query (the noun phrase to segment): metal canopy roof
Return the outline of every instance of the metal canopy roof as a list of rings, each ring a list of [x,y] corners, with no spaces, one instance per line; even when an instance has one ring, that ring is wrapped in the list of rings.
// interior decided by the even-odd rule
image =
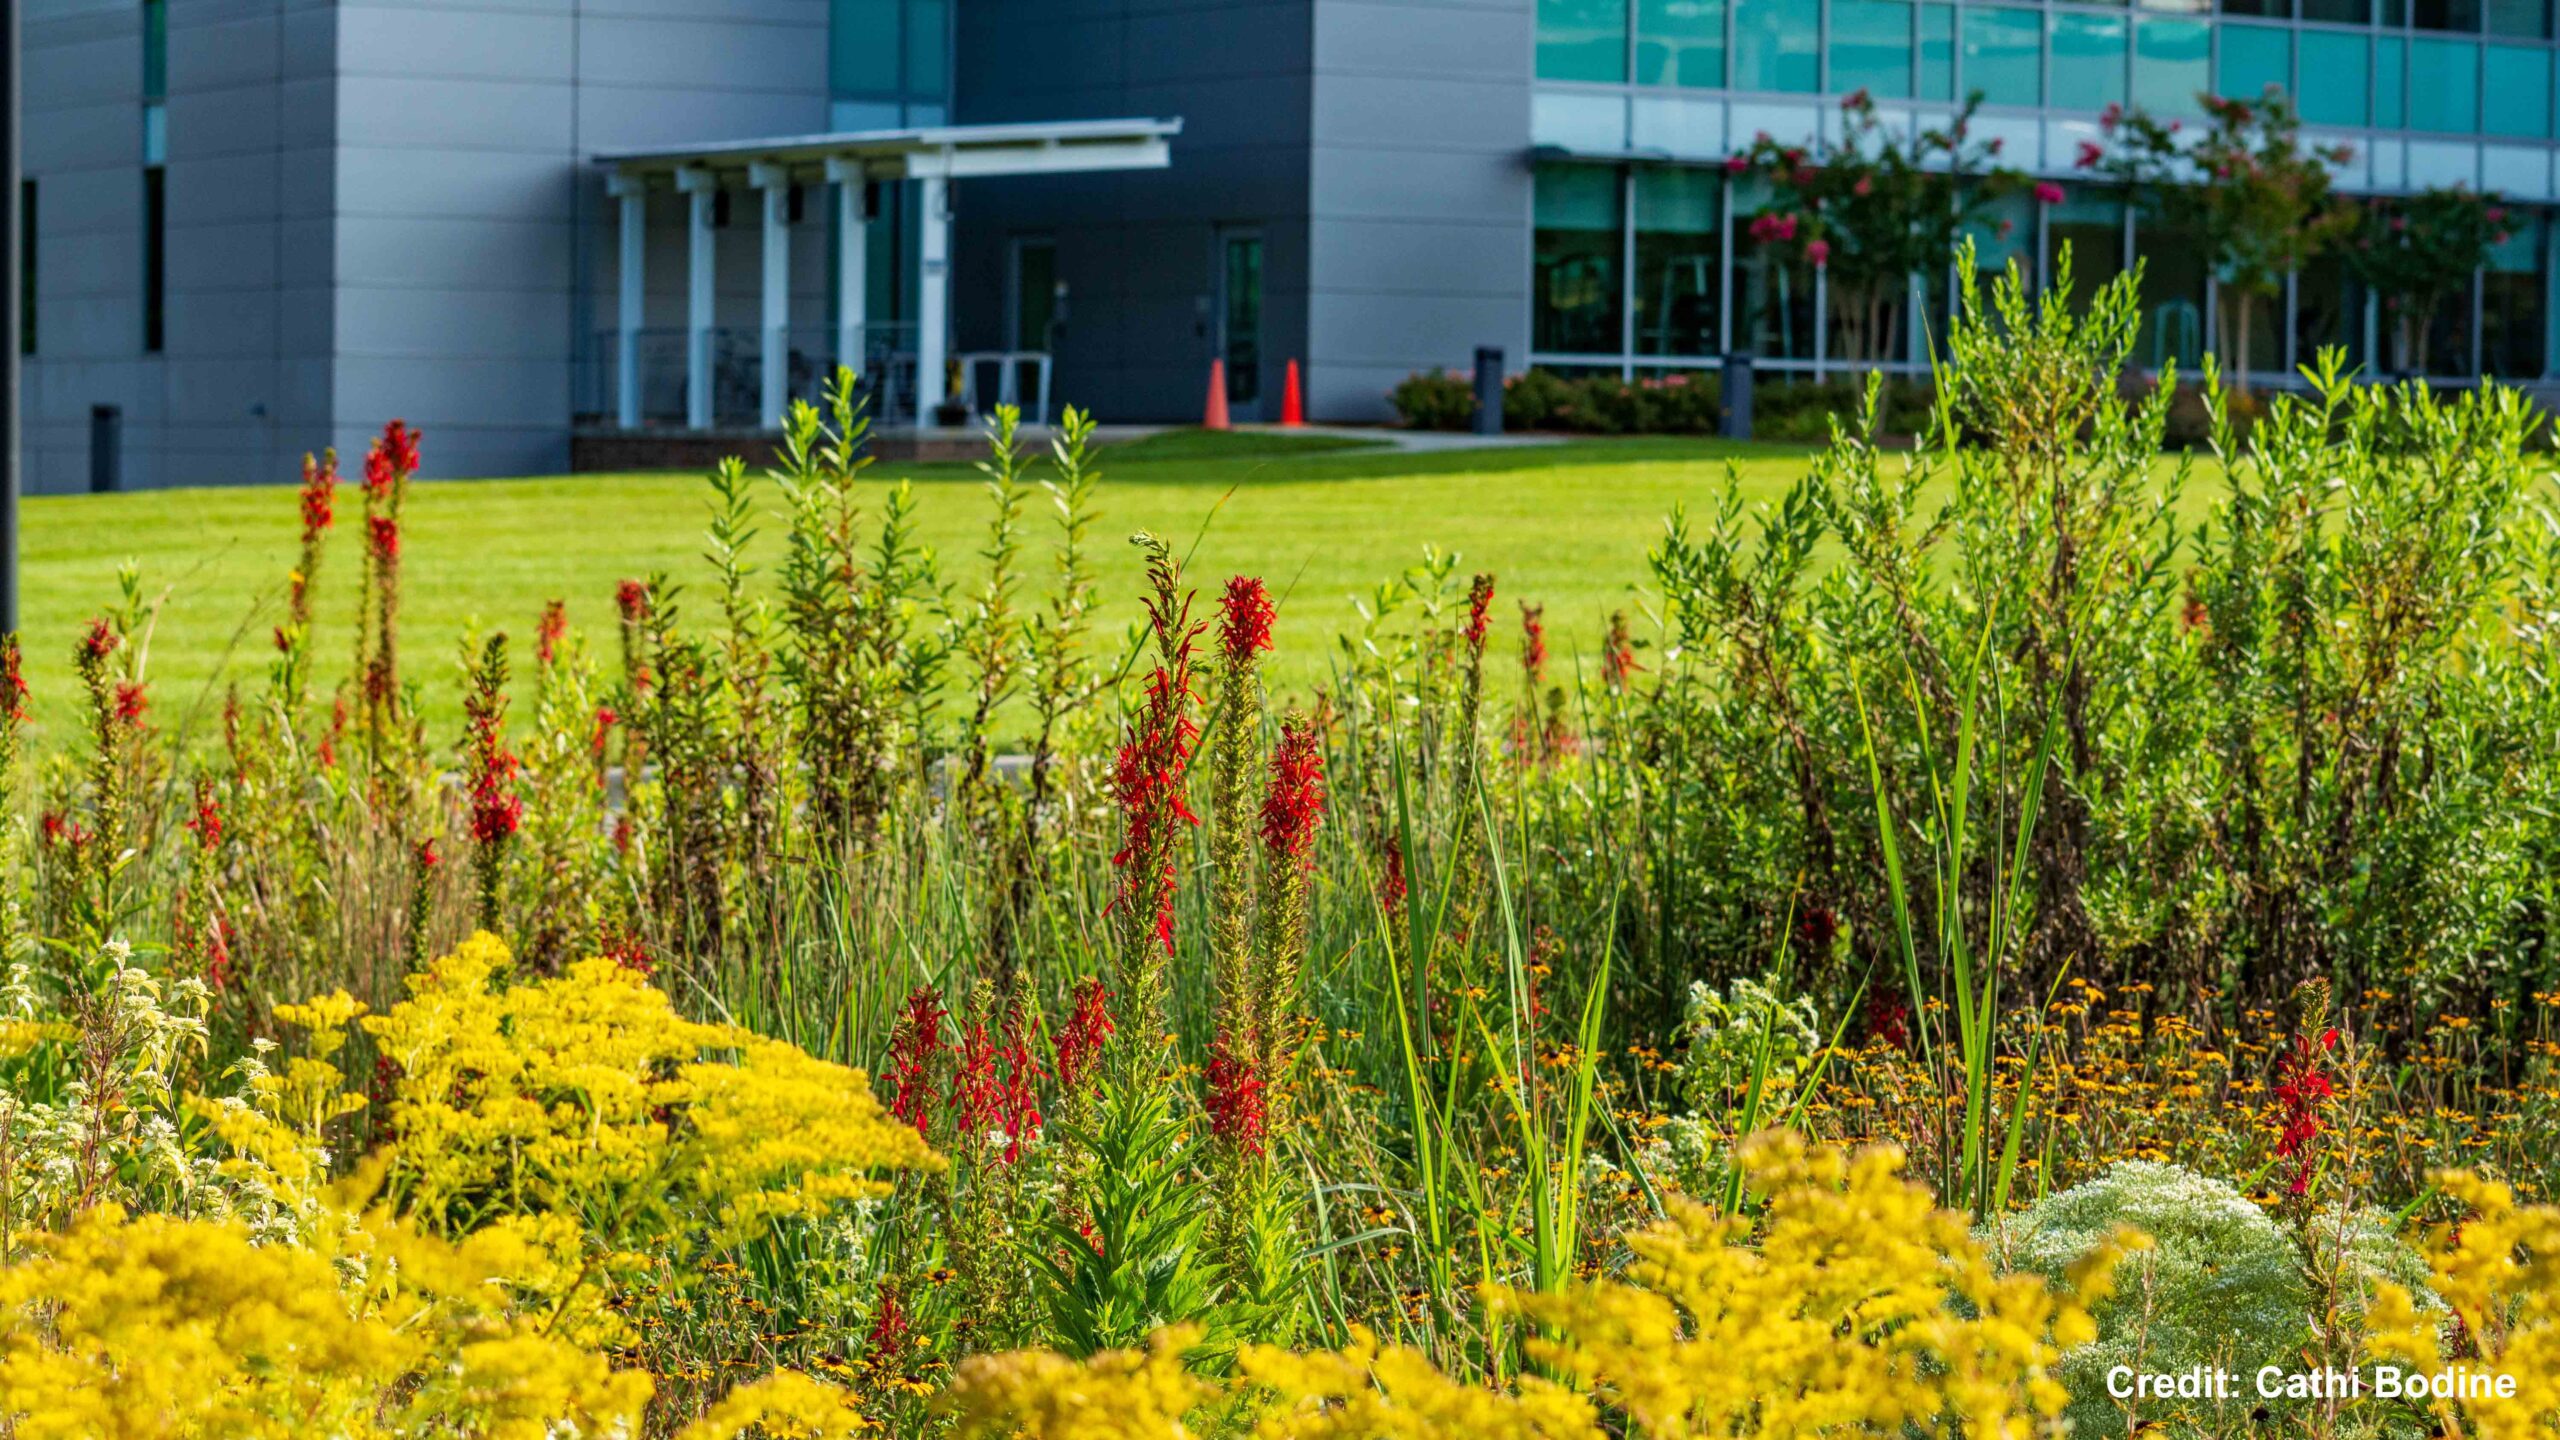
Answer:
[[[1170,164],[1169,140],[1182,130],[1182,120],[1131,118],[856,131],[714,142],[676,147],[598,153],[593,160],[629,182],[673,176],[682,171],[747,172],[773,166],[797,178],[837,179],[853,172],[872,180],[946,178],[1164,168]]]

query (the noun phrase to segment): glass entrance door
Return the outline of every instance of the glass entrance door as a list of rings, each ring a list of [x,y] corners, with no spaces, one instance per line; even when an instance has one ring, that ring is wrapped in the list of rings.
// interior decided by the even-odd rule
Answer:
[[[1227,395],[1233,419],[1259,419],[1263,392],[1262,362],[1263,236],[1257,231],[1223,231],[1220,236],[1219,353],[1225,360]]]
[[[1028,352],[1050,352],[1053,347],[1055,326],[1059,316],[1059,284],[1054,243],[1046,238],[1024,238],[1014,240],[1012,288],[1012,350]]]

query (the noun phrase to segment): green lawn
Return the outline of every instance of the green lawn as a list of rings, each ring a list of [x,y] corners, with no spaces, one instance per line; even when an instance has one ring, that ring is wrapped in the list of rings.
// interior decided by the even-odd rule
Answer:
[[[1356,622],[1351,598],[1419,560],[1427,543],[1460,554],[1462,569],[1497,572],[1506,636],[1519,598],[1545,603],[1558,656],[1592,648],[1610,608],[1628,606],[1647,548],[1673,504],[1709,500],[1730,458],[1756,488],[1773,492],[1803,470],[1803,449],[1690,440],[1630,440],[1434,454],[1400,454],[1313,437],[1175,432],[1105,451],[1098,540],[1106,570],[1105,626],[1114,632],[1135,617],[1140,564],[1123,537],[1143,527],[1198,546],[1190,567],[1205,609],[1230,573],[1259,573],[1283,599],[1276,666],[1283,684],[1303,684],[1325,671],[1335,635]],[[155,723],[210,725],[227,679],[262,675],[299,524],[292,487],[284,485],[29,500],[24,517],[26,651],[40,724],[72,723],[70,653],[79,625],[116,597],[119,565],[135,562],[146,594],[165,598],[149,658]],[[429,681],[431,725],[449,732],[457,714],[451,677],[459,638],[473,622],[526,638],[545,599],[566,598],[572,622],[608,647],[615,582],[660,569],[687,583],[708,579],[701,553],[706,491],[692,475],[638,474],[418,484],[404,547],[404,670]],[[960,581],[975,576],[988,508],[979,478],[965,465],[875,467],[881,485],[902,474],[918,484],[922,531]],[[318,579],[324,684],[346,670],[359,550],[350,488]],[[1030,511],[1033,538],[1046,552],[1051,515],[1043,497]],[[761,533],[760,553],[774,554],[779,520]]]

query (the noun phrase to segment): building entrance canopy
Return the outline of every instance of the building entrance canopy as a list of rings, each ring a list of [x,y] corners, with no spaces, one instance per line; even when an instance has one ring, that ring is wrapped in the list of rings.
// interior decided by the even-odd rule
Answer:
[[[783,348],[789,323],[790,191],[795,184],[832,184],[837,208],[837,357],[860,368],[865,330],[867,185],[915,182],[920,209],[920,296],[914,357],[916,415],[927,421],[945,398],[950,318],[950,181],[970,178],[1166,168],[1180,119],[1115,119],[861,131],[766,138],[597,154],[619,206],[619,271],[615,403],[618,426],[635,429],[640,423],[640,341],[645,309],[646,195],[655,188],[688,196],[685,424],[693,430],[711,427],[715,284],[714,197],[723,188],[752,188],[762,196],[761,420],[778,427],[788,400]]]

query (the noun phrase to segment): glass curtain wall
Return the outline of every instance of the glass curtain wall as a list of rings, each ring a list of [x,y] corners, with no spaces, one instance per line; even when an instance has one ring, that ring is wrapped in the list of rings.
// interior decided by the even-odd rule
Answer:
[[[941,125],[949,121],[951,17],[950,0],[830,0],[828,68],[831,126],[845,130]]]
[[[2274,85],[2294,92],[2308,124],[2509,139],[2560,139],[2560,48],[2554,45],[2554,0],[2219,0],[2046,0],[1536,0],[1535,75],[1543,82],[1775,94],[1846,94],[1862,88],[1878,98],[1947,101],[1980,89],[1988,106],[2094,115],[2113,103],[2140,106],[2167,117],[2194,118],[2200,94],[2253,99]],[[839,107],[871,114],[935,112],[947,105],[947,0],[832,0],[838,18],[831,73]]]
[[[1838,96],[1862,89],[1882,102],[1946,102],[1978,88],[1993,113],[2089,116],[2118,103],[2193,122],[2202,94],[2254,99],[2274,87],[2294,93],[2307,124],[2364,149],[2375,130],[2515,144],[2560,139],[2560,52],[2550,0],[1601,0],[1536,0],[1536,66],[1541,81],[1713,95]],[[1845,363],[1843,319],[1812,271],[1754,243],[1748,224],[1767,201],[1714,168],[1591,162],[1542,164],[1538,178],[1534,349],[1623,371],[1710,360],[1730,344],[1779,369]],[[2548,220],[2531,216],[2464,297],[2415,318],[2386,313],[2335,258],[2314,263],[2250,316],[2251,369],[2280,377],[2327,345],[2344,345],[2357,362],[2457,379],[2480,368],[2505,376],[2541,375],[2551,321]],[[2193,239],[2125,219],[2123,206],[2081,176],[2060,173],[2067,198],[2049,206],[2018,195],[1974,231],[1986,272],[2015,257],[2041,287],[2069,244],[2080,296],[2139,261],[2145,266],[2137,363],[2195,365],[2232,313],[2227,295],[2219,306]],[[1947,319],[1933,278],[1920,316],[1902,316],[1887,363],[1908,362],[1911,329],[1939,337]],[[839,8],[890,11],[947,0],[833,0]]]

